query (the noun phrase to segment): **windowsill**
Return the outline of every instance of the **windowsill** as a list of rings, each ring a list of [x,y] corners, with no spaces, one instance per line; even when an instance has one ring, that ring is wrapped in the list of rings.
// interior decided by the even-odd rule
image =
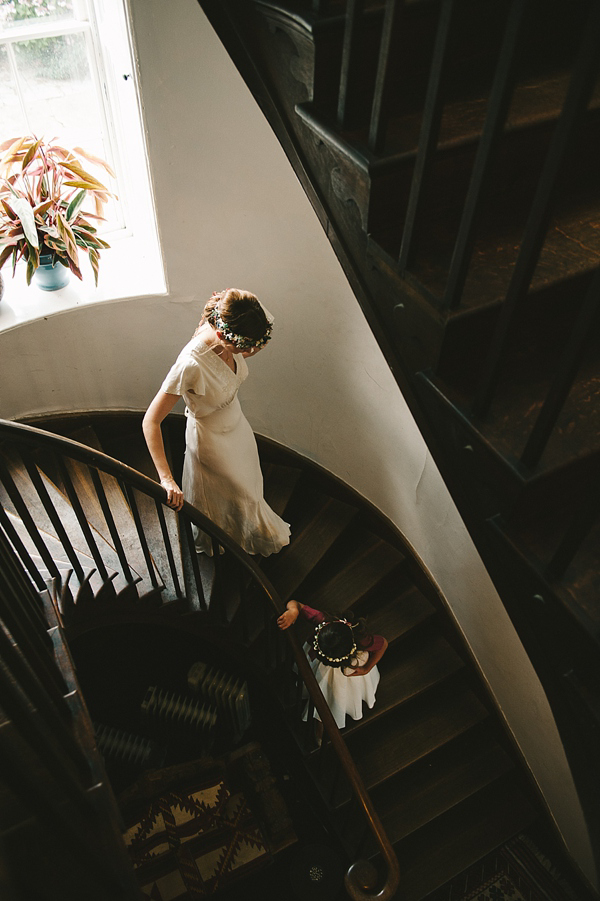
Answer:
[[[3,268],[4,294],[0,304],[0,332],[9,330],[29,321],[50,316],[75,308],[98,303],[167,293],[165,278],[160,251],[157,242],[145,236],[117,236],[112,234],[106,238],[111,245],[110,249],[103,250],[100,261],[98,289],[94,284],[93,272],[84,252],[81,256],[83,281],[71,274],[69,284],[56,291],[43,291],[33,283],[27,287],[24,267],[18,266],[14,279],[8,262]]]

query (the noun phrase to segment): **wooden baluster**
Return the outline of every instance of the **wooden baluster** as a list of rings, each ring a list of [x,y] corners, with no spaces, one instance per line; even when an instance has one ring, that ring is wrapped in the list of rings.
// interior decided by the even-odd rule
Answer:
[[[159,582],[156,574],[156,570],[148,544],[146,536],[135,497],[134,489],[128,484],[119,479],[119,484],[122,491],[128,502],[131,511],[147,570],[152,585],[155,589],[159,587]]]
[[[67,796],[83,810],[89,811],[91,807],[89,800],[83,792],[80,780],[84,774],[89,778],[89,768],[86,760],[75,740],[63,723],[50,729],[38,711],[33,708],[29,700],[8,669],[6,662],[3,658],[0,662],[0,696],[2,700],[2,710],[14,724],[19,733],[43,760],[48,768],[60,782]],[[75,776],[74,763],[79,775]]]
[[[99,574],[105,583],[109,583],[109,576],[102,556],[82,506],[64,459],[60,454],[53,454],[52,459],[59,472],[65,492],[73,510]]]
[[[190,521],[185,514],[179,513],[180,532],[183,536],[182,550],[187,553],[188,559],[190,563],[200,610],[206,612],[207,608],[195,544]]]
[[[2,459],[0,459],[0,480],[3,484],[18,515],[22,521],[38,552],[48,572],[61,583],[61,574],[45,544],[23,498],[17,488]]]
[[[306,721],[302,723],[301,729],[303,737],[302,744],[305,750],[310,750],[313,748],[315,739],[315,722],[314,711],[315,709],[314,702],[309,695],[307,702],[306,713]],[[301,717],[304,721],[304,712]]]
[[[270,620],[271,618],[270,611],[267,605],[263,605],[261,610],[262,622],[262,633],[263,639],[262,658],[262,662],[265,672],[270,673],[271,645]]]
[[[112,860],[108,859],[104,850],[98,848],[90,836],[96,817],[96,812],[89,796],[83,787],[77,784],[68,770],[63,767],[56,769],[53,764],[53,758],[46,745],[40,742],[31,749],[40,759],[40,766],[32,767],[30,757],[22,753],[23,742],[13,723],[3,722],[0,714],[0,766],[3,773],[9,774],[11,789],[23,802],[24,807],[31,810],[41,819],[48,830],[52,830],[62,836],[66,844],[85,864],[90,876],[113,893],[110,897],[123,898],[123,870],[118,874]],[[73,807],[65,803],[65,795],[73,800]]]
[[[334,761],[334,769],[333,778],[328,779],[329,785],[329,803],[331,807],[334,807],[336,798],[340,784],[342,773],[342,766],[340,761],[336,758]]]
[[[49,648],[51,643],[45,638],[48,625],[43,603],[39,595],[27,578],[22,563],[8,541],[6,536],[0,532],[0,567],[5,579],[4,589],[6,596],[21,597],[17,607],[26,616],[29,627],[33,632],[45,641]],[[42,592],[48,588],[45,583]]]
[[[183,597],[170,538],[162,503],[155,499],[155,506],[163,540],[164,547],[166,552],[172,581],[176,596],[180,599]]]
[[[539,462],[569,393],[582,360],[585,349],[590,340],[597,332],[597,322],[600,311],[600,268],[596,273],[587,292],[582,306],[570,336],[555,368],[555,375],[543,405],[539,413],[521,457],[521,463],[531,469]]]
[[[459,306],[473,250],[475,229],[484,191],[488,182],[491,168],[503,131],[514,87],[517,53],[524,13],[528,0],[513,0],[508,19],[488,103],[488,107],[454,248],[443,301],[443,306],[454,309]]]
[[[22,649],[14,645],[10,634],[0,622],[0,655],[7,671],[50,730],[64,751],[79,769],[81,775],[87,774],[88,768],[80,749],[65,727],[70,721],[71,717],[69,708],[64,696],[57,687],[57,681],[63,680],[48,679],[41,680],[34,668],[37,662],[35,659],[27,660]],[[31,715],[36,716],[36,711],[32,710]]]
[[[88,466],[89,470],[97,497],[107,526],[122,569],[123,576],[128,583],[133,584],[136,580],[129,566],[120,536],[114,520],[106,494],[98,470],[94,467]]]
[[[593,91],[600,61],[598,50],[600,39],[600,3],[592,3],[587,23],[583,32],[583,40],[562,111],[555,129],[542,171],[525,229],[524,235],[507,294],[500,312],[473,409],[475,416],[484,416],[488,412],[496,392],[509,346],[516,315],[527,293],[544,242],[556,192],[558,179],[566,153],[570,148],[577,129],[584,117]]]
[[[411,265],[414,254],[413,241],[422,198],[424,194],[438,141],[444,105],[443,96],[443,84],[449,46],[449,38],[455,4],[455,0],[443,0],[439,18],[423,114],[423,118],[403,231],[399,260],[400,269],[406,269]]]
[[[71,565],[81,583],[84,578],[84,571],[77,553],[65,529],[35,464],[28,451],[23,449],[21,456],[31,481],[42,505],[56,533],[58,539],[65,551]]]
[[[378,153],[383,149],[387,127],[389,88],[392,64],[398,54],[394,52],[399,26],[400,15],[404,8],[404,0],[387,0],[385,10],[379,54],[374,94],[369,131],[368,146],[373,152]]]
[[[1,505],[0,506],[0,525],[4,531],[4,535],[11,543],[34,583],[39,590],[43,590],[46,583],[38,568],[33,561],[15,529],[12,523]]]
[[[347,126],[350,115],[352,102],[355,97],[360,70],[361,59],[359,41],[360,26],[363,18],[365,0],[348,0],[342,54],[342,61],[337,113],[338,125],[342,128]]]
[[[0,595],[0,617],[13,638],[37,673],[42,683],[53,682],[61,696],[67,690],[64,681],[55,667],[53,656],[53,643],[48,634],[48,626],[37,604],[39,599],[31,585],[23,578],[23,574],[15,560],[14,554],[2,540],[0,544],[0,573],[2,580]]]
[[[568,567],[597,520],[599,516],[600,502],[600,478],[597,477],[595,484],[590,485],[584,504],[573,518],[561,542],[546,569],[546,573],[549,578],[558,580],[562,579]]]

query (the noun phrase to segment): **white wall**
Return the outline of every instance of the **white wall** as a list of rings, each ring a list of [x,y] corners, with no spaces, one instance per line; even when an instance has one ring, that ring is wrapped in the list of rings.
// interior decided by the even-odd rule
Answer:
[[[404,532],[447,597],[465,637],[484,666],[487,679],[507,717],[575,859],[592,883],[596,880],[589,843],[573,784],[547,701],[343,275],[321,227],[272,134],[194,0],[131,0],[152,174],[169,288],[168,297],[150,297],[83,307],[0,332],[1,416],[15,418],[48,411],[145,408],[178,350],[194,329],[204,300],[216,289],[235,285],[255,291],[275,315],[274,341],[251,365],[251,376],[241,398],[253,428],[315,459],[378,505]]]

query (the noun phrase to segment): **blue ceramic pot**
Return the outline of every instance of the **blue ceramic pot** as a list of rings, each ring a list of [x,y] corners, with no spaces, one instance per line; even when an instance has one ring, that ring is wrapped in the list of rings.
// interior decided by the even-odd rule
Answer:
[[[33,277],[37,285],[41,290],[50,291],[57,290],[65,286],[69,282],[70,270],[61,263],[57,261],[53,267],[52,262],[52,254],[40,255],[40,264],[34,273]]]

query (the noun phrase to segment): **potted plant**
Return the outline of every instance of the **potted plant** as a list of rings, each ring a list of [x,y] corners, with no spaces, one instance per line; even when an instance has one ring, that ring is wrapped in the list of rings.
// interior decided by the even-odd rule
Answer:
[[[88,253],[97,287],[100,251],[110,246],[98,236],[96,228],[88,220],[102,220],[104,205],[111,195],[107,188],[86,170],[80,158],[101,167],[114,177],[112,170],[106,162],[77,147],[72,151],[52,142],[46,142],[31,135],[8,141],[0,145],[0,263],[0,269],[11,257],[14,275],[17,262],[22,258],[27,262],[26,277],[28,286],[41,265],[55,270],[61,263],[82,280],[79,259],[80,250]],[[84,212],[82,208],[87,201],[93,202],[93,212]],[[48,284],[40,283],[40,287],[51,290]]]

